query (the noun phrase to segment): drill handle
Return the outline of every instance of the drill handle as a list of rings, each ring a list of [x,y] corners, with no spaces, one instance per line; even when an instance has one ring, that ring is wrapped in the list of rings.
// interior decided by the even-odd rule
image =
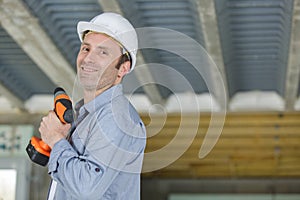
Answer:
[[[54,107],[54,111],[62,123],[67,124],[65,123],[70,123],[74,121],[73,112],[72,103],[68,96],[65,94],[59,94],[55,99]]]

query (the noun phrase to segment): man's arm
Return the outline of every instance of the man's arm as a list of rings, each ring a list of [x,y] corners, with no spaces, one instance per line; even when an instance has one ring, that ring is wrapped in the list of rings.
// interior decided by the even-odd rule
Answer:
[[[111,185],[120,172],[120,171],[124,171],[125,166],[129,163],[132,164],[132,161],[138,154],[128,151],[129,146],[131,147],[135,142],[131,141],[136,139],[129,136],[115,126],[111,126],[109,133],[103,134],[100,127],[96,126],[88,133],[84,133],[88,128],[86,127],[78,127],[74,133],[71,141],[80,149],[81,147],[85,150],[83,155],[79,155],[77,151],[64,139],[55,144],[52,150],[49,162],[49,173],[55,181],[56,181],[63,187],[65,191],[78,199],[97,199],[102,197]],[[141,163],[133,166],[138,166],[139,170],[135,171],[140,174]],[[116,135],[113,137],[107,137],[107,135]],[[84,137],[85,134],[88,134],[88,137]]]
[[[78,155],[77,153],[69,143],[67,140],[62,139],[56,144],[52,150],[49,161],[48,171],[51,176],[53,180],[57,181],[63,188],[66,192],[72,196],[77,199],[98,199],[103,196],[107,189],[111,184],[117,175],[118,175],[119,171],[109,168],[99,163],[99,162],[89,155]]]

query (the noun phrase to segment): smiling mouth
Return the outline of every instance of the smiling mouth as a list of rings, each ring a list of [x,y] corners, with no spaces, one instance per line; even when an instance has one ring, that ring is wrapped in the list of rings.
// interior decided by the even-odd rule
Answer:
[[[82,70],[86,72],[97,72],[98,70],[84,67],[81,67]]]

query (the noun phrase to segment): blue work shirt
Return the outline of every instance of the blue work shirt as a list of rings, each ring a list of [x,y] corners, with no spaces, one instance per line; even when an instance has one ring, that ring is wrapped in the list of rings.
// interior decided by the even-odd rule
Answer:
[[[54,199],[59,200],[101,200],[136,200],[140,199],[140,176],[146,142],[146,134],[145,127],[138,114],[134,108],[124,96],[122,90],[122,84],[114,86],[102,93],[90,102],[80,107],[78,117],[74,124],[77,124],[76,128],[71,137],[70,143],[65,139],[58,141],[52,149],[48,165],[48,172],[51,176],[53,180],[57,182]]]

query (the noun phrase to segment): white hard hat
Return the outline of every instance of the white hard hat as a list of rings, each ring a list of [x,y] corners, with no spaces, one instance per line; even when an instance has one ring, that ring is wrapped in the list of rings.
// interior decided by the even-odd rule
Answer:
[[[130,55],[131,59],[131,67],[130,71],[133,70],[136,63],[136,55],[138,47],[138,41],[136,32],[134,28],[129,21],[122,16],[118,14],[109,12],[105,12],[95,17],[89,22],[82,21],[78,22],[77,27],[77,31],[81,42],[82,41],[83,33],[88,30],[103,33],[113,38],[121,44]]]

